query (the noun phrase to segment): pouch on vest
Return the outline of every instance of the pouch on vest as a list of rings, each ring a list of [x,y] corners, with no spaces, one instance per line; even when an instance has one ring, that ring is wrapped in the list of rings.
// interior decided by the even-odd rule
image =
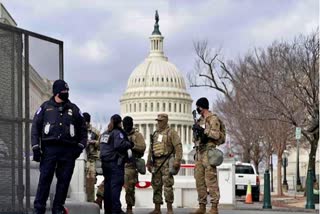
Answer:
[[[145,160],[141,158],[136,158],[135,161],[136,168],[138,172],[139,173],[143,175],[147,174],[146,173],[146,167]]]
[[[208,157],[208,161],[211,166],[216,166],[214,167],[221,165],[223,161],[223,152],[220,150],[215,148],[211,148],[209,149],[208,149],[207,153]]]
[[[164,154],[165,150],[164,146],[165,148],[165,144],[162,142],[157,142],[153,144],[153,153],[154,157],[162,157]]]
[[[177,175],[179,173],[180,167],[177,169],[174,167],[173,166],[175,160],[174,156],[171,156],[169,160],[169,171],[171,175]]]

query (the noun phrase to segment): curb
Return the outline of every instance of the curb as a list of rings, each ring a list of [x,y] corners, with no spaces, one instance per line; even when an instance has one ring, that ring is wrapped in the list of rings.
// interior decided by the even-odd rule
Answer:
[[[279,212],[298,212],[313,213],[317,213],[320,211],[315,209],[314,210],[301,208],[281,208],[277,207],[270,209],[256,208],[240,207],[235,207],[234,210],[245,210],[252,211],[250,210],[262,211]]]

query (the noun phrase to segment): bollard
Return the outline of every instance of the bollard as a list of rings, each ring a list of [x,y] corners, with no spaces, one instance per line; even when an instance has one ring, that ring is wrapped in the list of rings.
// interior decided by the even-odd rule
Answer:
[[[308,172],[307,176],[306,191],[306,204],[305,208],[308,209],[315,209],[314,198],[313,193],[314,195],[313,190],[313,173],[311,169],[309,169]]]
[[[270,188],[270,177],[269,170],[267,169],[264,174],[264,194],[263,205],[263,209],[272,209],[271,201]]]

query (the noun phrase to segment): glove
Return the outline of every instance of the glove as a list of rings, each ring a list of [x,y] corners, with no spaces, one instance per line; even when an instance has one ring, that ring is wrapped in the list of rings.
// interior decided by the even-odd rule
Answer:
[[[204,130],[205,129],[198,124],[194,124],[192,128],[193,130],[203,132]]]
[[[192,130],[197,132],[199,134],[197,135],[201,135],[199,136],[203,135],[205,129],[198,124],[194,124],[192,128]]]
[[[80,143],[78,143],[76,148],[75,155],[75,159],[79,158],[79,157],[81,154],[84,148],[84,146]]]
[[[33,149],[33,161],[38,162],[42,161],[41,160],[42,153],[40,147],[39,146],[35,146]]]
[[[131,143],[131,150],[135,145],[132,141],[128,141]]]
[[[180,168],[181,164],[179,161],[174,161],[173,166],[174,168],[178,170]]]
[[[152,172],[152,165],[153,164],[149,163],[147,165],[147,169],[151,174]]]

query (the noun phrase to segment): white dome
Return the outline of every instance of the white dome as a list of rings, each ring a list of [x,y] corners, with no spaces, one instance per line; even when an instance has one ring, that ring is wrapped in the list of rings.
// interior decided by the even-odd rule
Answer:
[[[192,106],[192,101],[191,97],[187,91],[185,81],[183,76],[173,63],[169,62],[163,51],[163,40],[164,38],[155,24],[155,29],[150,38],[150,53],[146,59],[134,69],[128,80],[127,88],[120,100],[121,110],[121,116],[130,116],[133,118],[135,126],[139,128],[140,131],[149,143],[150,136],[156,128],[156,123],[155,119],[159,113],[168,113],[170,126],[176,130],[180,136],[183,144],[187,144],[191,146],[192,142],[192,132],[191,128],[193,123],[191,104]]]
[[[171,63],[166,60],[160,59],[153,59],[148,58],[142,63],[136,67],[130,76],[128,82],[128,90],[135,88],[144,87],[164,87],[168,88],[169,87],[177,89],[181,89],[186,90],[186,85],[183,77],[174,64]]]

